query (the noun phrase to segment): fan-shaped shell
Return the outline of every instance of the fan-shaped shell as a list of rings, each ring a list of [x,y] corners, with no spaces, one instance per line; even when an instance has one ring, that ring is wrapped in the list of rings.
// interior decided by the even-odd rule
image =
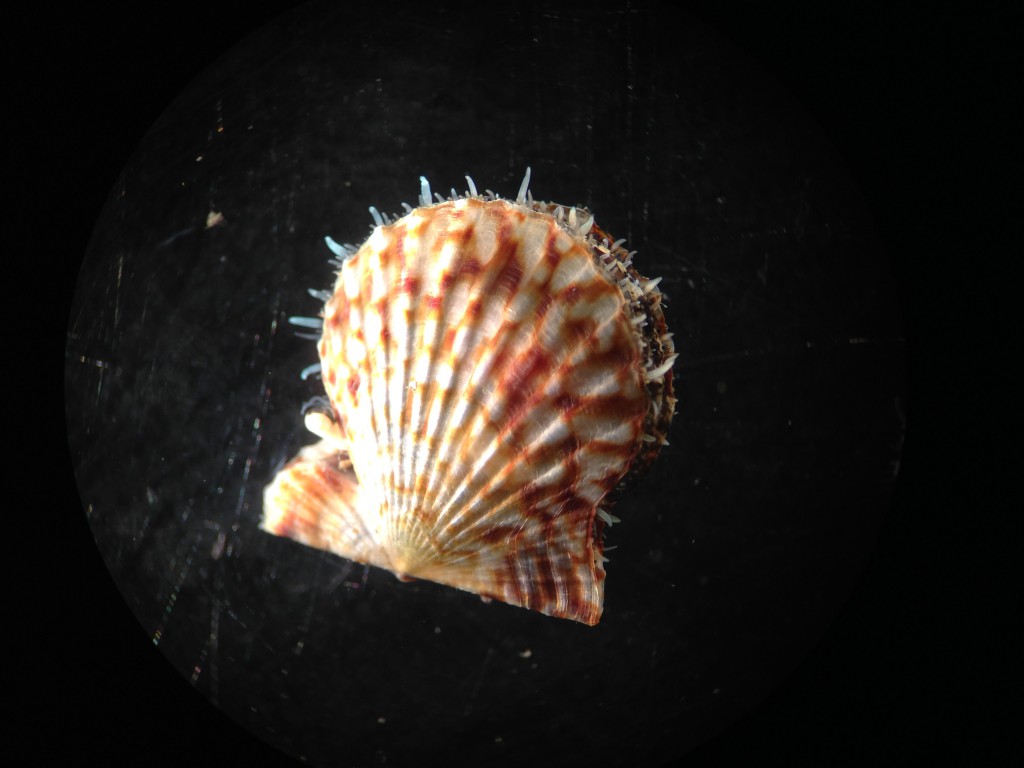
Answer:
[[[282,470],[265,492],[264,529],[406,577],[426,579],[553,615],[595,625],[601,615],[605,574],[602,544],[604,522],[612,519],[599,506],[630,471],[650,462],[664,438],[673,409],[670,368],[675,357],[660,310],[660,293],[627,265],[628,254],[570,212],[546,204],[471,195],[420,207],[394,223],[376,227],[366,243],[344,262],[324,310],[319,352],[330,412],[308,414],[306,423],[322,437]]]

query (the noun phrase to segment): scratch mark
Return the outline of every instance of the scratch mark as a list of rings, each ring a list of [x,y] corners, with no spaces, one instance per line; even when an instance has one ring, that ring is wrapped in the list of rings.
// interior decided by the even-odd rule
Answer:
[[[298,627],[301,637],[296,644],[294,651],[296,656],[301,655],[304,645],[305,639],[308,635],[312,617],[314,610],[318,591],[317,586],[319,584],[324,562],[328,556],[326,552],[318,560],[316,571],[313,578],[311,587],[309,591],[310,597],[308,605],[302,621]]]
[[[165,239],[156,244],[156,248],[165,248],[180,238],[196,231],[196,227],[188,227],[175,232]]]
[[[178,597],[190,570],[196,552],[198,548],[201,532],[195,537],[176,580],[164,609],[161,619],[151,638],[154,645],[158,646],[164,633],[167,622],[172,613]]]

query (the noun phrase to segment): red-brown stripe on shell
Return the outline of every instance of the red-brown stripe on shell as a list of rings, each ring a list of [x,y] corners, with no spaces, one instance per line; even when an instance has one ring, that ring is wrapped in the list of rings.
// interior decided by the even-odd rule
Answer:
[[[525,184],[516,202],[471,192],[440,203],[419,207],[395,222],[376,227],[364,245],[343,263],[324,311],[319,353],[331,414],[308,414],[307,425],[322,438],[282,469],[265,491],[263,529],[357,561],[385,568],[400,576],[426,579],[555,616],[596,625],[603,608],[603,531],[614,491],[640,475],[664,443],[674,409],[671,368],[676,356],[664,322],[657,282],[646,280],[631,266],[631,255],[594,224],[588,213],[525,199]]]

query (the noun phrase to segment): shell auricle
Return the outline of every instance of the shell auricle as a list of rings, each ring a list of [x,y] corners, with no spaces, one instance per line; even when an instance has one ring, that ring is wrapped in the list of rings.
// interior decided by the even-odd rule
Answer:
[[[603,612],[605,528],[618,520],[608,512],[616,494],[640,476],[664,445],[674,410],[672,367],[677,356],[664,321],[659,281],[643,278],[632,265],[632,254],[597,225],[587,210],[535,201],[529,191],[529,169],[515,200],[479,192],[469,177],[467,193],[434,198],[422,176],[419,206],[396,219],[370,209],[377,226],[358,249],[326,240],[341,266],[332,292],[310,292],[326,302],[320,318],[292,318],[293,323],[319,329],[320,371],[327,399],[304,415],[306,426],[319,438],[280,470],[264,494],[262,529],[358,562],[388,569],[401,578],[425,579],[554,616],[595,625]]]

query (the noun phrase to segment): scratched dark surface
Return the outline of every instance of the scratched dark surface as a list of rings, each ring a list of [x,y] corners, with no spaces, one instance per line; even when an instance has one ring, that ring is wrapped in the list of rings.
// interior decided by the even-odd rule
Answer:
[[[94,229],[72,306],[66,357],[68,431],[78,489],[98,552],[143,631],[183,680],[258,739],[314,765],[381,765],[664,764],[726,729],[780,685],[825,631],[859,577],[889,503],[900,462],[905,413],[904,336],[889,262],[847,169],[797,102],[740,52],[695,21],[666,31],[660,14],[624,9],[585,15],[510,7],[499,36],[480,34],[477,19],[443,11],[375,24],[372,14],[313,4],[289,13],[230,50],[169,105],[124,168]],[[412,583],[258,532],[262,487],[308,438],[299,409],[319,388],[297,374],[316,359],[314,344],[296,337],[284,318],[318,311],[306,288],[326,288],[333,277],[322,236],[358,243],[370,232],[369,204],[391,211],[416,198],[421,173],[439,190],[463,189],[469,172],[479,187],[513,196],[528,164],[535,197],[589,206],[604,229],[629,239],[641,273],[664,277],[668,325],[676,333],[678,414],[667,447],[643,483],[617,506],[603,620],[597,628],[578,626],[423,582]]]

